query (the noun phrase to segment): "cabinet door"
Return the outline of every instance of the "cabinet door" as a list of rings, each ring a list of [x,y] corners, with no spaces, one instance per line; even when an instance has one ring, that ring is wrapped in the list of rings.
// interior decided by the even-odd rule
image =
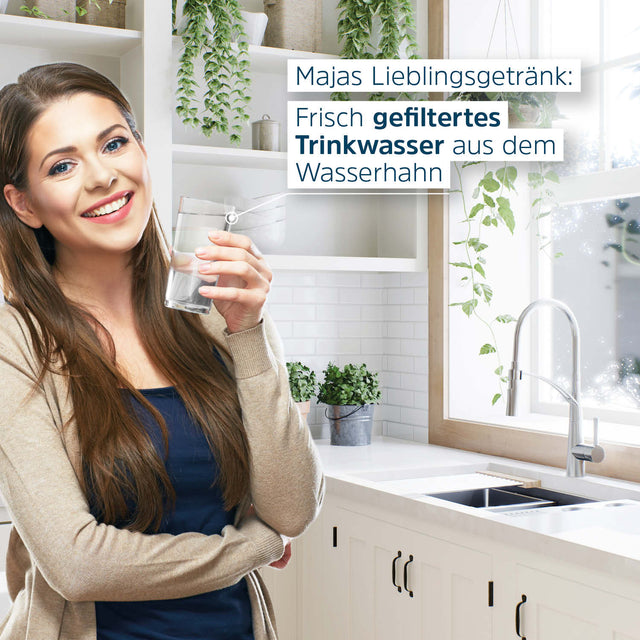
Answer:
[[[327,557],[325,638],[345,640],[387,640],[391,638],[446,640],[491,640],[491,618],[487,595],[492,563],[488,555],[339,507],[328,506],[325,514],[327,527],[337,526],[337,545]]]
[[[640,602],[601,590],[588,585],[522,565],[516,565],[518,592],[514,594],[512,604],[514,608],[522,601],[522,595],[526,595],[526,602],[521,607],[520,634],[530,640],[640,640]],[[517,638],[515,627],[512,638]]]

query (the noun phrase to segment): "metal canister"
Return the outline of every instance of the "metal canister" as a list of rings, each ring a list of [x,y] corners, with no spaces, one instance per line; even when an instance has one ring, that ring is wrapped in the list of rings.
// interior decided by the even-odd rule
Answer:
[[[268,114],[264,114],[261,119],[252,123],[252,149],[257,150],[276,151],[280,151],[280,122],[271,120]]]

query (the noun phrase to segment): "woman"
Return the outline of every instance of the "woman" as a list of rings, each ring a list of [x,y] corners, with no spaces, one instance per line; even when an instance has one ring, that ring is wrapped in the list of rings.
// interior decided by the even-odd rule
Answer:
[[[7,558],[7,580],[13,606],[0,628],[0,639],[197,639],[259,640],[276,638],[272,607],[257,569],[265,565],[284,566],[288,559],[288,538],[301,534],[319,512],[324,484],[315,447],[292,402],[278,336],[263,308],[272,275],[264,259],[245,236],[222,231],[202,251],[210,275],[219,275],[218,286],[200,289],[215,305],[209,317],[166,309],[163,303],[169,261],[153,205],[146,152],[126,99],[107,78],[81,65],[65,63],[34,67],[0,90],[0,271],[7,303],[0,311],[0,488],[14,520]]]

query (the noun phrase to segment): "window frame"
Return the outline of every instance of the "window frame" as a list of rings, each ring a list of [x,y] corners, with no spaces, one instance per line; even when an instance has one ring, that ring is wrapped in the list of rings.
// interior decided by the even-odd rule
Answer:
[[[562,468],[566,467],[568,437],[520,428],[449,418],[447,404],[449,327],[448,322],[449,300],[449,264],[448,201],[445,195],[430,193],[428,197],[428,274],[429,356],[429,425],[428,442],[432,444]],[[640,482],[640,446],[606,442],[606,459],[600,464],[585,463],[587,473],[626,480]],[[448,58],[448,24],[449,0],[428,0],[428,59]],[[593,177],[576,176],[565,188],[577,187],[583,180],[586,187],[594,184]],[[627,176],[619,175],[621,179],[638,172],[638,168],[615,169],[616,172],[628,172]],[[598,193],[598,199],[604,199],[607,194]],[[430,99],[440,99],[441,96],[433,95]]]

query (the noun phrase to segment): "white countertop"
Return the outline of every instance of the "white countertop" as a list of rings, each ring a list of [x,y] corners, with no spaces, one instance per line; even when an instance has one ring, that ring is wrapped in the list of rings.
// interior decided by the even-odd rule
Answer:
[[[341,496],[429,521],[446,527],[461,528],[467,532],[581,564],[587,563],[591,568],[638,580],[640,576],[640,484],[587,475],[583,478],[566,478],[566,470],[437,446],[417,443],[386,437],[377,437],[368,446],[350,447],[331,446],[327,440],[315,441],[323,463],[328,490]],[[490,512],[436,499],[419,492],[447,490],[447,477],[459,485],[452,488],[464,488],[472,473],[487,470],[540,479],[543,487],[601,501],[577,510],[566,506],[505,513]]]

